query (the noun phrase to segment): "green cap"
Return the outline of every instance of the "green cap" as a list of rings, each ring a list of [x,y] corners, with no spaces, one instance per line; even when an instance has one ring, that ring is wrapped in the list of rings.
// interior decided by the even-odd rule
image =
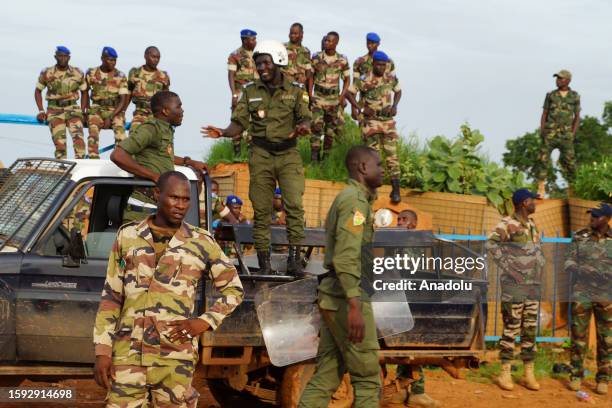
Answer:
[[[570,79],[571,81],[572,76],[571,72],[567,70],[563,69],[565,70],[561,70],[553,75],[553,77],[557,77],[565,79]]]

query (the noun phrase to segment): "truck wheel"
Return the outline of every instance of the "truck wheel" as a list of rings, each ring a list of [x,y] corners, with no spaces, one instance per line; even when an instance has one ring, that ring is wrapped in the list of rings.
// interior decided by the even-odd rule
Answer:
[[[305,387],[308,382],[313,375],[315,370],[315,364],[305,364],[303,363],[290,366],[285,369],[279,392],[279,405],[283,408],[296,408]],[[345,374],[339,387],[333,395],[328,408],[350,408],[353,403],[353,389],[351,384],[349,375]]]

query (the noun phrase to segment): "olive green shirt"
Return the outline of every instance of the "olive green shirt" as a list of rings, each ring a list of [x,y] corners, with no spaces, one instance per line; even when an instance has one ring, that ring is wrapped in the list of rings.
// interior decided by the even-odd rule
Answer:
[[[244,129],[249,129],[250,136],[266,138],[269,142],[278,143],[287,140],[297,124],[311,119],[311,114],[308,108],[308,101],[304,94],[302,85],[296,82],[291,82],[283,77],[283,84],[272,94],[261,80],[256,81],[245,84],[241,98],[231,117],[232,122],[239,124]]]
[[[349,179],[347,187],[336,197],[327,215],[325,228],[326,232],[326,251],[323,265],[327,268],[335,270],[335,276],[325,277],[319,286],[319,304],[322,309],[337,310],[339,302],[343,302],[352,297],[359,297],[363,300],[368,300],[367,294],[360,288],[362,273],[371,273],[371,271],[362,271],[363,250],[372,242],[373,234],[373,219],[371,207],[376,197],[368,188],[355,180]]]
[[[150,170],[161,174],[165,172],[174,170],[174,153],[173,149],[174,129],[169,123],[154,117],[148,119],[140,126],[135,131],[131,132],[129,137],[119,143],[119,146],[133,157],[137,163]]]

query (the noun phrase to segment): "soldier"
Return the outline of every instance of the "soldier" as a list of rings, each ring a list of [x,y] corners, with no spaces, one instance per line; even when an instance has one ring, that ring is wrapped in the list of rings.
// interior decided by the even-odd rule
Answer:
[[[317,53],[312,58],[313,79],[309,92],[311,96],[313,123],[312,128],[313,134],[311,138],[311,158],[312,162],[318,162],[320,158],[319,154],[321,147],[321,138],[324,134],[323,151],[328,151],[332,147],[334,139],[341,138],[344,124],[343,110],[346,104],[345,100],[347,91],[350,84],[350,69],[347,57],[335,51],[339,41],[339,33],[332,31],[325,36],[324,46],[325,50]],[[343,83],[342,89],[339,88],[341,79]]]
[[[281,188],[276,188],[274,192],[272,203],[273,210],[272,217],[272,225],[286,225],[286,214],[284,210],[282,199]]]
[[[525,373],[521,382],[526,388],[537,391],[540,387],[534,376],[534,362],[536,347],[537,316],[539,307],[539,282],[544,260],[539,234],[535,223],[529,216],[535,212],[536,206],[534,199],[540,197],[525,189],[520,189],[513,192],[512,199],[515,209],[512,216],[504,217],[487,239],[487,247],[500,272],[500,280],[502,292],[502,302],[503,332],[500,342],[500,359],[502,363],[502,371],[498,379],[499,386],[506,391],[514,388],[511,375],[511,362],[514,358],[515,338],[520,335],[521,339],[521,357],[524,363]]]
[[[390,59],[383,51],[376,51],[373,55],[373,68],[371,72],[361,76],[353,83],[347,96],[352,106],[352,115],[360,119],[364,142],[370,147],[377,149],[381,155],[385,155],[387,172],[390,177],[392,185],[392,190],[390,194],[391,202],[395,204],[401,202],[400,187],[400,169],[397,154],[399,136],[396,129],[394,117],[397,113],[397,107],[402,94],[399,82],[395,74],[387,70]],[[360,103],[355,99],[359,93]]]
[[[229,195],[226,199],[225,204],[236,221],[235,223],[240,224],[249,224],[248,219],[241,213],[243,202],[238,196],[234,195]]]
[[[287,216],[287,233],[289,245],[289,252],[287,262],[287,271],[296,276],[302,276],[303,270],[300,249],[304,236],[304,213],[302,199],[305,187],[304,170],[301,158],[297,148],[297,136],[307,134],[310,130],[310,112],[303,98],[303,87],[297,82],[291,82],[284,77],[280,68],[287,65],[288,58],[286,49],[282,43],[275,41],[266,41],[257,45],[254,52],[255,62],[260,79],[246,85],[242,96],[232,115],[231,122],[227,128],[222,129],[211,126],[203,127],[201,131],[205,137],[235,137],[248,127],[252,138],[249,156],[249,166],[250,176],[249,195],[254,211],[254,224],[253,233],[261,274],[271,274],[270,259],[270,227],[272,212],[271,203],[277,182],[283,192],[283,203]]]
[[[550,154],[553,149],[558,148],[560,152],[559,161],[561,172],[568,185],[568,197],[572,192],[572,185],[575,175],[575,161],[574,148],[575,136],[580,120],[580,95],[569,87],[572,77],[571,73],[566,70],[562,70],[555,74],[557,89],[546,94],[542,112],[540,133],[542,142],[540,152],[541,171],[539,176],[538,193],[544,198],[546,176],[550,161]]]
[[[181,172],[171,171],[160,175],[155,195],[160,211],[142,221],[125,224],[119,230],[109,257],[107,273],[93,332],[96,359],[94,371],[96,383],[108,389],[107,408],[146,406],[151,399],[154,407],[196,407],[198,394],[191,384],[198,353],[198,337],[207,330],[216,330],[222,322],[243,300],[243,288],[236,269],[206,230],[191,225],[183,221],[190,204],[190,183]],[[222,296],[200,316],[194,315],[197,283],[208,276]]]
[[[219,196],[219,185],[217,181],[213,179],[211,182],[211,197],[213,200],[212,208],[213,212],[213,227],[216,227],[220,221],[224,221],[230,223],[236,223],[238,222],[233,215],[230,210],[225,204],[223,198]],[[200,201],[203,202],[205,197],[201,195]],[[206,208],[202,208],[202,212],[205,213]],[[200,219],[204,218],[202,215]],[[215,226],[215,221],[217,223]]]
[[[100,129],[113,129],[116,145],[126,138],[125,129],[125,111],[129,102],[128,97],[129,93],[126,75],[115,68],[118,55],[115,49],[111,47],[104,47],[101,56],[102,63],[99,67],[91,68],[87,71],[86,77],[88,88],[91,92],[90,100],[92,104],[88,109],[87,121],[89,130],[88,143],[88,154],[90,159],[99,159],[99,141]]]
[[[365,75],[366,76],[372,71],[373,65],[373,54],[378,50],[381,40],[378,34],[373,32],[371,32],[366,34],[366,45],[368,53],[356,59],[353,65],[353,81]],[[387,72],[395,73],[395,68],[394,63],[390,58],[387,68]]]
[[[597,356],[596,393],[603,395],[607,394],[612,362],[612,302],[610,298],[612,291],[612,230],[608,224],[612,216],[612,207],[608,204],[602,203],[600,207],[589,210],[591,216],[590,227],[577,232],[574,237],[565,265],[567,271],[571,273],[574,283],[571,310],[572,319],[571,330],[572,347],[571,352],[571,363],[572,367],[570,389],[576,391],[580,390],[582,379],[584,375],[583,363],[587,349],[587,335],[592,313],[595,315],[597,338]]]
[[[228,56],[228,80],[232,98],[231,110],[234,111],[238,103],[245,84],[252,82],[258,78],[257,72],[253,58],[253,52],[257,43],[256,39],[257,33],[249,29],[242,29],[240,34],[242,45]],[[241,142],[243,138],[248,138],[246,128],[244,133],[232,139],[234,151],[234,154],[237,158],[241,153]]]
[[[42,123],[46,120],[50,129],[55,149],[55,159],[67,159],[66,142],[66,129],[67,127],[72,138],[76,160],[85,158],[85,146],[83,132],[83,121],[88,102],[87,87],[84,74],[80,69],[69,65],[70,51],[66,46],[57,46],[55,54],[56,65],[47,68],[41,71],[34,93],[35,101],[38,109],[37,120]],[[46,97],[48,105],[45,113],[42,100],[42,91],[47,88]],[[80,107],[76,104],[80,93],[81,101]]]
[[[174,165],[192,166],[199,171],[207,169],[205,164],[187,157],[174,156],[174,126],[181,126],[183,115],[182,102],[176,93],[168,91],[160,91],[151,98],[151,109],[154,116],[148,119],[125,139],[116,146],[110,158],[117,166],[139,178],[151,180],[156,183],[161,173],[174,170]],[[123,214],[123,222],[143,220],[147,215],[155,213],[156,209],[155,200],[150,189],[146,188],[136,188],[129,199]]]
[[[376,151],[364,146],[353,146],[346,155],[346,164],[349,174],[348,185],[335,199],[326,217],[326,248],[324,264],[329,271],[318,286],[318,303],[322,319],[316,371],[304,390],[299,404],[299,408],[326,407],[342,379],[345,371],[349,372],[354,392],[354,408],[379,407],[380,369],[378,358],[379,347],[370,297],[366,282],[371,273],[371,268],[361,262],[368,254],[362,254],[362,249],[371,243],[373,235],[373,215],[371,207],[376,198],[376,190],[382,183],[381,161]]]
[[[145,49],[144,57],[146,64],[140,67],[135,67],[130,70],[128,76],[128,87],[131,93],[130,100],[134,103],[135,107],[132,121],[130,127],[130,135],[142,124],[149,118],[153,116],[151,108],[151,99],[157,92],[169,90],[170,84],[170,78],[166,71],[157,69],[160,59],[160,52],[158,48],[154,46],[150,46]]]
[[[287,79],[301,83],[306,91],[306,95],[308,95],[307,91],[311,88],[312,76],[311,53],[309,49],[302,45],[303,37],[303,27],[301,23],[295,23],[291,25],[289,35],[289,42],[284,43],[288,53],[288,65],[282,70]]]

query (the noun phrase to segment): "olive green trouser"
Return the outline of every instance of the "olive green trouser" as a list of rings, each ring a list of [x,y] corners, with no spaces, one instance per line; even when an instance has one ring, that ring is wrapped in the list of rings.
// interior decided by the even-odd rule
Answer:
[[[249,195],[254,211],[254,220],[253,235],[256,250],[269,250],[271,241],[270,226],[273,209],[272,204],[273,197],[277,182],[282,192],[282,199],[286,215],[286,226],[288,242],[293,245],[300,245],[304,238],[304,222],[303,197],[305,186],[304,172],[302,160],[296,148],[291,148],[282,152],[271,153],[257,146],[251,145],[249,155],[249,168],[250,174]]]
[[[350,343],[347,338],[348,328],[347,316],[348,310],[348,304],[343,300],[336,311],[320,309],[323,321],[320,333],[320,341],[317,356],[317,365],[314,375],[305,388],[298,407],[303,408],[327,408],[331,397],[338,387],[346,370],[350,375],[354,393],[354,408],[370,408],[379,406],[380,392],[381,388],[380,379],[380,368],[378,356],[378,344],[372,307],[370,302],[362,302],[362,311],[365,324],[365,333],[363,341],[357,344]]]

